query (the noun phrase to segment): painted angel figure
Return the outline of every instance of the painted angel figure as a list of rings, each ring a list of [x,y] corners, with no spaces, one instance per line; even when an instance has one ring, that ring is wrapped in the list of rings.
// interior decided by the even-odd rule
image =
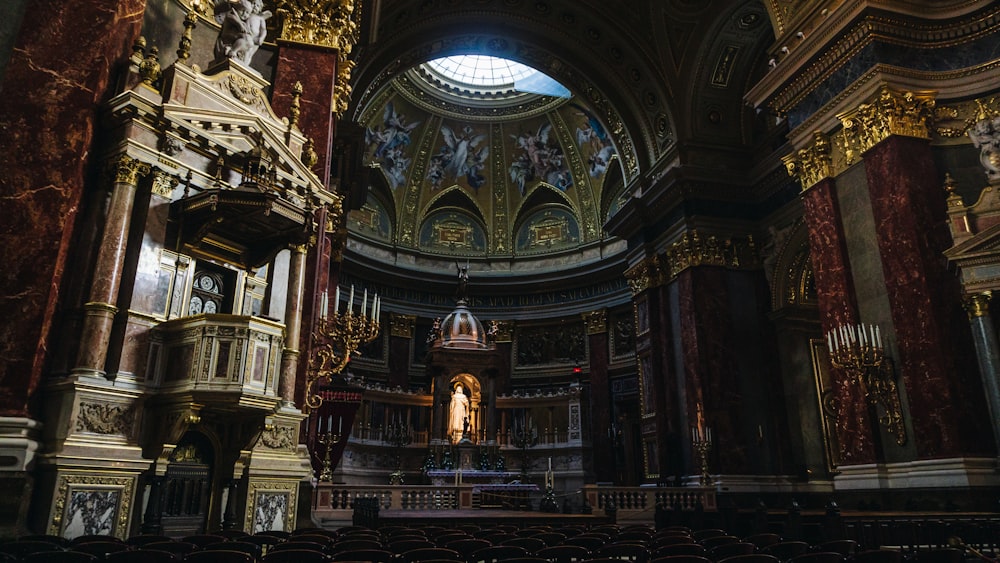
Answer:
[[[450,127],[442,126],[441,130],[442,136],[452,155],[450,160],[444,166],[445,170],[452,178],[457,179],[462,176],[470,175],[469,163],[475,164],[479,158],[485,159],[487,152],[483,152],[486,148],[477,150],[481,142],[486,139],[486,134],[475,134],[471,126],[467,125],[458,133],[454,132]],[[470,154],[474,156],[470,161]],[[478,170],[471,173],[476,174]]]
[[[263,9],[263,0],[216,0],[214,11],[216,21],[222,26],[216,41],[213,64],[228,59],[233,59],[249,67],[254,55],[266,37],[266,20],[272,16],[272,12]]]

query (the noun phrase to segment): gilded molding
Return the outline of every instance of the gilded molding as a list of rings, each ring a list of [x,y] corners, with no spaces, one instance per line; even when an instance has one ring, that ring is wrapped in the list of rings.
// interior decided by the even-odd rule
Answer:
[[[75,431],[80,432],[89,432],[98,434],[130,436],[135,416],[135,408],[130,405],[110,403],[81,403],[76,421]]]
[[[736,268],[741,265],[739,253],[732,238],[720,239],[714,236],[702,238],[696,230],[684,233],[682,237],[668,248],[665,255],[669,269],[669,274],[671,278],[675,277],[684,270],[692,267],[703,266],[719,266]]]
[[[970,319],[971,320],[980,317],[984,317],[989,315],[989,303],[992,297],[992,291],[986,291],[966,296],[963,302],[963,305]]]
[[[282,29],[279,39],[287,41],[332,48],[339,50],[341,59],[345,60],[359,39],[359,26],[357,20],[360,14],[356,7],[355,0],[279,0],[277,11],[282,17]]]
[[[153,180],[151,190],[154,195],[170,198],[174,190],[179,183],[179,179],[175,176],[159,170],[155,170],[153,173]]]
[[[416,316],[393,313],[390,316],[390,334],[392,337],[413,338]]]
[[[255,532],[265,531],[254,527],[255,521],[254,517],[260,507],[262,513],[268,504],[264,496],[285,497],[284,502],[285,511],[281,516],[284,530],[294,530],[297,502],[298,480],[251,480],[248,486],[244,525],[243,529]]]
[[[351,73],[356,64],[353,60],[340,60],[337,64],[332,103],[331,105],[333,112],[338,118],[342,116],[349,106],[352,89],[350,83]]]
[[[140,178],[150,173],[151,167],[147,164],[123,154],[112,165],[115,183],[124,183],[134,186],[138,184]]]
[[[581,314],[585,323],[587,335],[601,334],[607,332],[607,312],[606,309],[604,309]]]
[[[628,283],[633,295],[637,295],[649,289],[658,285],[662,282],[662,274],[659,257],[654,255],[646,258],[627,269],[624,274],[627,279]]]
[[[845,152],[848,156],[848,161],[852,160],[851,155],[860,155],[887,138],[894,135],[926,139],[930,139],[929,123],[933,119],[936,92],[897,92],[884,86],[872,102],[860,104],[856,109],[836,116],[841,122],[845,136]]]
[[[823,180],[833,175],[832,154],[830,138],[821,131],[814,131],[812,144],[781,158],[790,177],[799,179],[804,191]]]

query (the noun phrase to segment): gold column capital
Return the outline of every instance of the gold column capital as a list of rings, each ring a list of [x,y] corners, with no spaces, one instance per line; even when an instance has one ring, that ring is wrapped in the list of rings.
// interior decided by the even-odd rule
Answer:
[[[832,156],[832,149],[830,139],[823,131],[814,131],[812,143],[808,146],[798,150],[782,158],[787,171],[790,176],[799,180],[804,191],[818,183],[822,180],[833,175]]]
[[[660,284],[663,278],[659,256],[655,255],[650,255],[627,269],[624,273],[633,295],[637,295],[647,290]]]
[[[934,117],[936,92],[898,92],[884,85],[874,99],[837,116],[842,125],[848,153],[861,154],[887,138],[894,135],[925,139],[930,139],[930,123]]]
[[[330,48],[339,50],[341,61],[345,59],[359,39],[359,28],[355,6],[355,0],[279,0],[277,10],[278,14],[282,16],[282,27],[280,40]]]
[[[606,308],[601,310],[581,314],[586,326],[586,331],[587,335],[601,334],[607,332],[607,312]]]
[[[989,315],[989,303],[992,297],[992,291],[983,291],[983,292],[966,296],[964,300],[963,305],[970,319]]]
[[[127,154],[122,154],[118,159],[111,164],[114,175],[114,182],[128,184],[134,186],[138,184],[139,178],[150,173],[151,166],[137,159],[129,157]]]
[[[390,335],[394,337],[413,338],[416,316],[395,313],[391,313],[390,318]]]
[[[160,196],[170,198],[174,190],[179,183],[179,178],[156,168],[153,173],[152,193]]]

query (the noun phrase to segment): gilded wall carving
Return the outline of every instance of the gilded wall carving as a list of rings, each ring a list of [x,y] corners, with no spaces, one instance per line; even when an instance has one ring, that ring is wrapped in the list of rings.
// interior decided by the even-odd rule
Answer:
[[[119,435],[130,436],[135,418],[135,409],[133,405],[109,403],[80,403],[79,412],[76,422],[76,432],[90,432],[100,434]]]

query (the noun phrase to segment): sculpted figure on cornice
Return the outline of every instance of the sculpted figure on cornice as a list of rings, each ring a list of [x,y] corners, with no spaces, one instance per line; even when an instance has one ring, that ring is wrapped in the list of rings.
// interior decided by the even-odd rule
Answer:
[[[266,20],[272,16],[272,12],[263,9],[263,0],[215,0],[215,19],[222,26],[216,41],[213,64],[229,58],[249,66],[254,55],[266,37]]]
[[[974,145],[980,149],[980,160],[986,171],[987,176],[990,182],[1000,180],[1000,112],[995,110],[989,111],[986,105],[981,102],[977,101],[980,109],[976,123],[969,129],[968,134]]]

